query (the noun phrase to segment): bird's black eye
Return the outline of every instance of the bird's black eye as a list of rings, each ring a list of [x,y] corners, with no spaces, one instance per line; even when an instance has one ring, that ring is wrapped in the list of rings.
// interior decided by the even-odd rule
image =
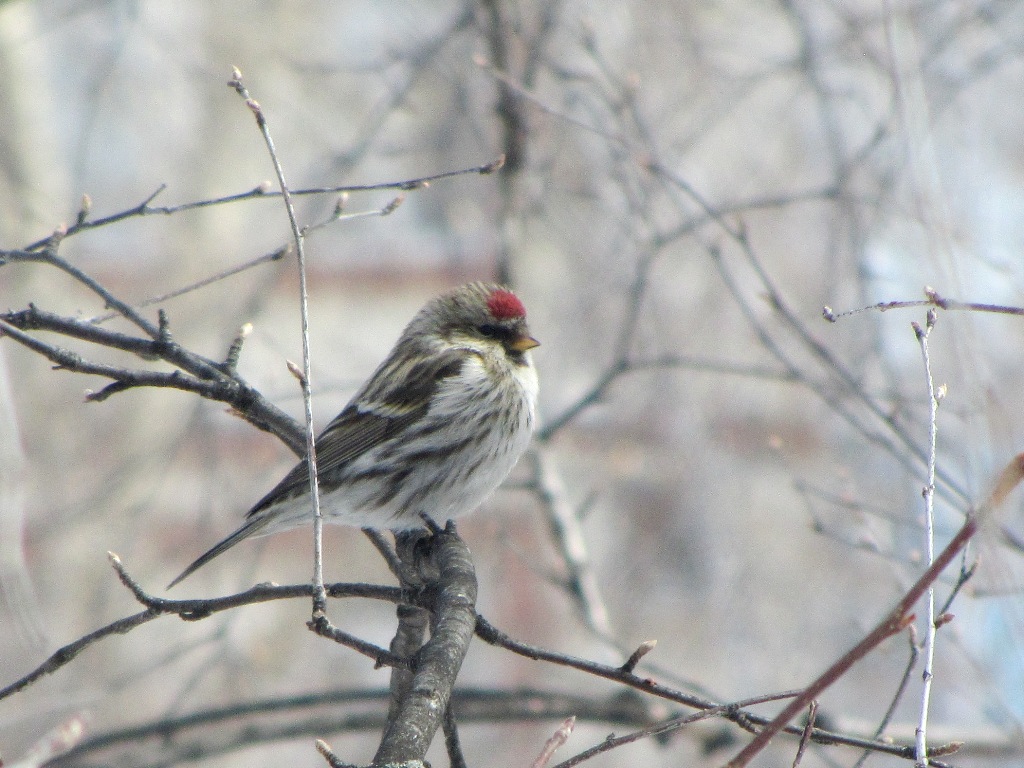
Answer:
[[[482,324],[477,328],[480,334],[488,338],[497,338],[502,335],[502,330],[499,326],[492,324]]]

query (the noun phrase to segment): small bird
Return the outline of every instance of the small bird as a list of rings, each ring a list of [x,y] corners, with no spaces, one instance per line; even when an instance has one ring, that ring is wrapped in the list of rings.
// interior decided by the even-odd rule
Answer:
[[[477,282],[457,288],[428,302],[405,328],[392,351],[316,441],[321,514],[326,522],[371,528],[408,529],[422,525],[421,512],[442,521],[474,511],[507,476],[528,444],[534,427],[538,381],[529,350],[539,345],[527,328],[525,307],[513,292],[499,285]],[[308,466],[304,459],[249,511],[241,527],[199,557],[168,585],[168,589],[220,554],[246,538],[280,532],[312,521]]]

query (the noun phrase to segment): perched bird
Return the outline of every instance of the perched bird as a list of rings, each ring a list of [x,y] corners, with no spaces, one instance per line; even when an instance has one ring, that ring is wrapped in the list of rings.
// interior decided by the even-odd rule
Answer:
[[[441,521],[473,511],[504,480],[528,444],[534,427],[538,381],[529,351],[540,344],[529,333],[523,303],[509,290],[497,285],[477,282],[460,287],[428,302],[407,325],[390,354],[316,440],[321,511],[325,522],[372,528],[407,529],[421,525],[421,512]],[[171,588],[204,564],[246,538],[283,531],[308,523],[312,518],[308,468],[304,459],[249,511],[241,527],[190,564],[167,588]]]

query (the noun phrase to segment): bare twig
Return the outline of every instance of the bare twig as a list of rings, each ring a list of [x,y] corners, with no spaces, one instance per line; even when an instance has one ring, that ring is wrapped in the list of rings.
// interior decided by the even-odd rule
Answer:
[[[87,230],[110,225],[131,218],[156,215],[167,216],[213,206],[262,199],[271,199],[281,196],[280,192],[273,191],[268,183],[263,183],[248,191],[170,206],[151,206],[152,201],[167,188],[163,185],[137,205],[98,219],[76,221],[75,225],[60,230],[60,239],[66,238]],[[433,182],[455,177],[474,174],[485,175],[493,173],[503,165],[503,158],[499,158],[481,165],[396,181],[357,185],[340,185],[325,187],[314,187],[290,190],[290,196],[295,197],[317,195],[390,190],[410,191],[427,187]],[[37,251],[51,244],[55,238],[52,234],[25,246],[23,251]],[[8,251],[0,251],[0,266],[4,265]]]
[[[805,375],[801,379],[839,415],[870,440],[881,443],[893,457],[909,468],[916,468],[926,464],[926,453],[914,440],[905,427],[901,424],[859,385],[857,378],[827,347],[812,335],[785,300],[771,279],[751,245],[745,229],[729,221],[680,174],[657,163],[652,163],[651,170],[699,206],[739,247],[746,261],[757,276],[772,306],[795,334],[803,346],[823,363],[843,384],[858,401],[895,436],[902,448],[868,428],[829,388],[813,382]],[[800,376],[800,369],[768,333],[746,303],[738,286],[727,272],[718,247],[709,247],[722,276],[741,309],[767,349],[795,375]],[[942,482],[941,491],[960,503],[966,503],[970,496],[949,473],[937,472],[937,479]],[[921,463],[915,467],[911,457]]]
[[[634,651],[620,669],[624,672],[632,673],[639,662],[656,647],[657,641],[652,639],[641,643]]]
[[[202,279],[163,294],[145,299],[133,305],[137,309],[164,303],[170,300],[201,289],[258,266],[280,260],[290,254],[290,249],[287,245],[273,251],[221,271]],[[110,312],[88,319],[88,323],[103,323],[120,316],[120,312]]]
[[[83,270],[57,255],[57,247],[66,234],[59,239],[44,241],[47,247],[40,250],[33,250],[31,246],[21,251],[0,251],[0,267],[9,262],[34,262],[43,263],[64,272],[101,298],[105,306],[124,316],[155,341],[160,339],[160,329],[136,311],[131,305],[116,297],[113,293]]]
[[[312,621],[316,622],[326,612],[326,594],[324,588],[322,558],[322,529],[323,521],[320,503],[312,399],[307,275],[303,235],[298,224],[289,188],[272,138],[267,120],[260,104],[250,96],[243,82],[240,70],[236,67],[228,84],[244,99],[246,104],[253,113],[264,140],[275,171],[291,229],[294,243],[299,281],[299,292],[303,362],[303,374],[301,381],[305,420],[306,461],[308,466],[309,487],[313,526],[313,584]]]
[[[454,701],[449,701],[442,723],[442,727],[445,739],[446,752],[448,756],[450,768],[469,768],[462,748],[454,706]]]
[[[82,739],[85,733],[89,718],[87,713],[79,712],[66,719],[53,728],[31,746],[24,755],[19,758],[12,764],[10,768],[39,768],[44,765],[49,764],[74,748]]]
[[[575,726],[576,720],[576,716],[571,716],[565,719],[559,727],[546,742],[541,752],[531,765],[531,768],[546,768],[555,751],[560,747],[566,743]]]
[[[69,663],[84,650],[97,642],[113,635],[126,634],[137,627],[162,616],[176,616],[185,621],[201,620],[219,612],[268,601],[312,596],[313,590],[310,584],[284,586],[261,584],[243,592],[218,598],[171,600],[150,595],[129,575],[116,555],[110,554],[110,560],[119,578],[147,610],[116,620],[61,647],[39,666],[19,679],[0,689],[0,700],[18,692]],[[401,588],[364,584],[332,584],[325,587],[330,597],[361,597],[397,603],[410,601],[411,596]],[[404,665],[407,661],[394,657],[385,650],[369,644],[362,644],[355,648],[379,664]]]
[[[825,319],[832,322],[864,312],[877,311],[883,312],[894,309],[903,309],[923,307],[936,308],[953,311],[969,311],[1020,316],[1024,315],[1024,308],[1020,307],[978,302],[967,302],[940,296],[934,288],[927,286],[924,290],[926,298],[922,300],[897,300],[879,303],[837,313],[827,306],[823,307],[822,313]]]
[[[655,357],[617,360],[608,365],[595,380],[589,389],[561,412],[547,420],[537,433],[538,442],[547,442],[586,411],[607,397],[611,388],[623,377],[648,371],[674,369],[713,373],[783,382],[794,382],[799,380],[799,374],[792,370],[783,370],[768,366],[748,365],[700,355],[663,355]]]
[[[925,544],[927,564],[931,564],[934,558],[935,543],[934,538],[934,501],[937,434],[937,413],[940,397],[933,380],[929,348],[929,337],[936,321],[936,313],[934,307],[928,311],[925,329],[916,323],[912,323],[921,351],[929,402],[929,446],[927,468],[927,483],[922,491],[925,507]],[[928,760],[927,737],[927,726],[932,684],[936,633],[934,585],[927,589],[924,649],[923,682],[918,722],[915,734],[915,765],[919,768],[927,768]]]
[[[804,754],[814,728],[818,709],[818,701],[812,700],[808,707],[807,721],[800,739],[795,757],[793,763],[793,768],[798,768]]]
[[[687,725],[713,717],[733,717],[740,721],[745,716],[741,712],[744,708],[789,697],[789,693],[782,694],[770,694],[714,707],[654,724],[622,736],[610,736],[600,743],[553,767],[554,768],[572,768],[591,758],[615,748],[644,739],[669,733],[678,730]],[[804,729],[805,734],[809,730]]]
[[[325,759],[331,768],[357,768],[354,765],[346,763],[340,759],[327,742],[318,738],[315,742],[316,749]]]
[[[384,533],[378,530],[369,528],[362,529],[364,534],[378,551],[387,564],[393,575],[401,582],[404,577],[404,566],[397,554],[394,547],[390,543]]]
[[[772,720],[731,705],[723,705],[658,683],[649,677],[640,677],[616,667],[608,666],[571,655],[547,650],[515,640],[495,627],[478,614],[476,634],[484,641],[501,647],[528,658],[552,663],[618,682],[636,690],[720,716],[744,727],[767,726]],[[861,738],[816,728],[811,737],[816,743],[845,745],[892,755],[908,760],[913,759],[914,749],[912,745],[899,745],[888,742]],[[788,691],[759,697],[758,701],[773,700],[797,697],[802,691]],[[799,736],[804,732],[801,726],[785,725],[782,730],[790,735]]]
[[[151,341],[118,333],[70,318],[66,318],[31,307],[21,312],[0,314],[0,336],[6,336],[52,361],[59,369],[100,376],[113,380],[113,384],[86,395],[88,401],[101,401],[115,393],[142,386],[167,387],[192,392],[206,398],[227,403],[242,417],[258,428],[276,435],[295,452],[301,454],[301,431],[296,421],[271,403],[239,377],[213,361],[188,351],[168,339]],[[41,340],[25,332],[24,328],[49,330],[76,338],[81,338],[101,345],[132,352],[148,359],[162,359],[181,369],[169,372],[127,369],[86,360],[76,353]]]
[[[135,628],[160,616],[162,611],[154,609],[149,609],[112,622],[65,645],[58,649],[43,663],[25,675],[0,689],[0,701],[24,689],[70,662],[84,650],[99,640],[115,634],[125,634]]]
[[[163,303],[209,286],[233,276],[265,264],[278,261],[292,253],[293,245],[289,244],[258,257],[251,259],[202,279],[163,294],[145,299],[132,305],[136,309]],[[301,231],[304,237],[335,222],[375,216],[388,216],[402,203],[404,195],[393,199],[381,208],[344,214],[340,202],[331,215],[322,221],[305,226]],[[110,312],[88,319],[88,323],[103,323],[120,316],[121,312]]]

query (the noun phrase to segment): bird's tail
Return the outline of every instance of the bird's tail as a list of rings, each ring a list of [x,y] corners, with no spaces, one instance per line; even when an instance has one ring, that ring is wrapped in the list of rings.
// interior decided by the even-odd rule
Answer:
[[[193,562],[166,587],[170,589],[190,575],[196,570],[244,539],[260,534],[269,521],[267,516],[254,516],[247,519],[245,523],[234,532],[204,553]]]

